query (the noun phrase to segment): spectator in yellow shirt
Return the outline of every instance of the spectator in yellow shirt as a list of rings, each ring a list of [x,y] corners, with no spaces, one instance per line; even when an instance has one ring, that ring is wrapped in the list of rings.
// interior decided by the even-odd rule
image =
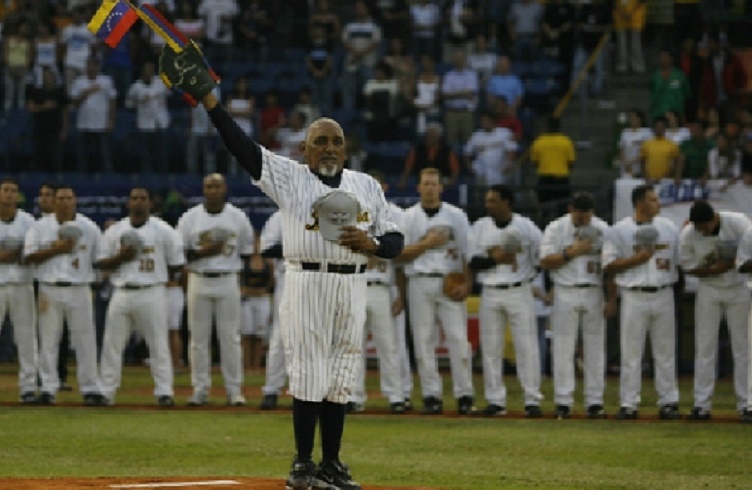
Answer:
[[[546,131],[535,139],[530,149],[530,159],[537,166],[538,180],[538,202],[559,201],[565,206],[570,197],[569,175],[571,166],[575,160],[575,154],[574,145],[571,139],[560,132],[560,120],[553,116],[548,119]]]
[[[679,147],[672,141],[665,137],[667,122],[666,117],[657,117],[654,121],[654,138],[644,142],[641,149],[640,155],[642,166],[642,174],[649,183],[655,183],[661,179],[673,176],[679,157]]]

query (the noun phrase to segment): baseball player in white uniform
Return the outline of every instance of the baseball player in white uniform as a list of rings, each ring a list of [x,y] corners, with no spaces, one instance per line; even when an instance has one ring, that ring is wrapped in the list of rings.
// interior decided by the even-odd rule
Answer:
[[[283,217],[281,211],[276,211],[268,219],[261,231],[260,247],[263,257],[274,259],[275,285],[273,303],[272,322],[266,357],[265,376],[265,383],[262,389],[263,398],[260,406],[261,410],[272,410],[277,408],[279,394],[285,385],[287,377],[285,365],[285,355],[280,328],[280,314],[279,307],[283,292],[285,275],[285,262],[283,256],[282,238],[283,228]]]
[[[621,352],[620,409],[617,415],[618,419],[634,419],[638,417],[641,386],[641,369],[646,333],[649,333],[655,364],[655,385],[658,395],[659,417],[663,419],[679,419],[679,397],[676,368],[676,324],[673,285],[677,280],[678,242],[678,231],[670,220],[657,216],[660,210],[660,201],[651,185],[642,185],[635,188],[632,193],[634,215],[623,219],[613,225],[611,232],[605,239],[602,254],[602,264],[608,279],[610,275],[621,291],[620,338]],[[609,288],[609,304],[616,302],[614,288]]]
[[[98,227],[93,221],[76,211],[76,197],[72,187],[61,185],[55,190],[55,215],[42,218],[33,224],[27,233],[24,244],[24,259],[26,263],[36,265],[39,283],[38,312],[41,353],[39,367],[41,383],[39,404],[54,404],[60,383],[57,366],[60,339],[64,321],[68,324],[77,361],[77,380],[86,405],[93,406],[100,405],[102,400],[97,369],[97,355],[92,296],[90,285],[95,279],[94,263],[101,245],[102,236]]]
[[[260,246],[260,235],[254,232],[254,253],[248,258],[241,276],[241,290],[242,298],[241,309],[242,319],[240,332],[243,352],[243,360],[246,371],[260,368],[262,364],[263,350],[264,344],[268,338],[268,332],[270,327],[272,298],[271,293],[274,287],[274,274],[273,259],[262,257]]]
[[[686,274],[698,277],[698,285],[695,297],[695,343],[694,404],[689,419],[704,420],[711,418],[712,399],[717,375],[718,332],[721,321],[725,317],[731,342],[734,368],[734,385],[737,398],[737,409],[740,413],[747,406],[748,334],[747,316],[750,308],[750,294],[746,287],[744,276],[736,270],[736,258],[739,245],[745,233],[752,223],[748,217],[741,213],[726,211],[715,211],[707,201],[697,201],[691,206],[688,224],[681,230],[679,240],[679,255],[681,267]]]
[[[485,205],[488,216],[479,219],[472,225],[471,238],[470,268],[477,272],[477,279],[482,287],[479,316],[485,392],[488,405],[481,413],[490,416],[506,414],[506,389],[503,379],[503,344],[507,323],[511,329],[515,347],[518,377],[524,391],[525,409],[527,417],[541,417],[540,401],[543,397],[540,391],[541,373],[537,326],[532,287],[532,282],[538,272],[541,231],[531,220],[513,212],[514,196],[511,187],[496,184],[490,187],[485,196]]]
[[[603,284],[601,266],[601,254],[603,239],[609,232],[608,223],[593,215],[594,201],[590,193],[581,192],[574,195],[569,206],[569,213],[551,222],[544,231],[540,251],[542,268],[550,270],[554,285],[554,299],[551,317],[553,334],[553,368],[556,411],[556,418],[569,418],[574,400],[574,393],[576,381],[574,364],[578,333],[581,326],[583,350],[584,394],[587,416],[591,418],[605,418],[603,395],[605,387],[605,326]]]
[[[169,346],[166,284],[171,276],[183,267],[184,261],[182,242],[176,231],[160,218],[149,216],[152,203],[150,191],[137,187],[130,191],[128,203],[129,215],[108,228],[104,234],[103,244],[95,267],[111,272],[110,280],[115,288],[107,309],[100,370],[104,404],[110,406],[115,403],[115,394],[120,385],[121,379],[123,352],[134,328],[143,335],[149,350],[150,366],[155,385],[154,392],[158,405],[162,407],[172,407],[174,403],[172,359]]]
[[[166,285],[167,309],[167,320],[169,340],[169,344],[174,374],[179,374],[180,370],[183,366],[182,355],[182,341],[181,330],[183,315],[185,308],[185,292],[183,288],[183,275],[181,270],[170,277]]]
[[[440,172],[432,167],[421,170],[418,187],[420,201],[405,211],[403,219],[406,246],[398,260],[405,262],[405,273],[408,278],[408,300],[416,363],[420,380],[425,414],[440,414],[443,410],[442,380],[438,368],[436,352],[439,332],[436,321],[441,323],[449,352],[453,386],[453,394],[460,414],[470,414],[473,409],[472,358],[470,345],[467,334],[467,313],[464,300],[469,292],[471,281],[470,273],[467,265],[469,225],[467,216],[463,210],[441,200],[442,185]],[[445,276],[451,273],[462,274],[462,280],[447,297],[443,290]]]
[[[224,177],[218,174],[209,174],[203,181],[204,202],[188,210],[179,220],[177,227],[185,246],[189,272],[187,292],[188,324],[190,335],[190,353],[193,394],[187,403],[192,406],[203,405],[207,403],[211,385],[211,367],[210,344],[213,318],[216,322],[222,369],[228,405],[245,406],[245,399],[242,393],[243,371],[240,336],[241,304],[239,277],[244,262],[253,251],[253,229],[247,216],[244,212],[226,201],[227,188]]]
[[[741,411],[740,416],[741,423],[752,423],[752,336],[749,332],[752,327],[752,309],[748,314],[748,364],[746,395],[746,404]],[[738,246],[736,261],[737,270],[741,273],[747,274],[752,273],[752,226],[744,234]],[[747,287],[752,287],[752,283],[748,280]],[[735,373],[739,369],[735,364]]]
[[[22,258],[25,236],[35,221],[32,215],[18,209],[19,191],[17,181],[5,177],[0,183],[0,329],[7,313],[13,326],[19,366],[20,401],[25,404],[36,404],[38,353],[36,316],[33,287],[33,268],[23,264]]]

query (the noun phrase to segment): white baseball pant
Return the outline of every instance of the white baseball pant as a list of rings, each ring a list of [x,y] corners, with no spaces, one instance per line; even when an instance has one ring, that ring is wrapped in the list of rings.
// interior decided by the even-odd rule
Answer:
[[[325,400],[340,404],[346,404],[354,386],[356,372],[361,362],[365,317],[366,279],[360,274],[346,274],[291,270],[287,269],[282,300],[280,306],[280,327],[289,377],[289,393],[298,400],[318,402]]]
[[[241,311],[242,319],[240,331],[241,335],[252,335],[266,339],[268,338],[271,310],[271,298],[268,296],[253,296],[246,299],[241,302]]]
[[[221,360],[221,368],[227,396],[230,397],[241,394],[243,375],[240,333],[241,306],[240,291],[237,274],[230,274],[216,278],[208,278],[192,272],[189,276],[187,292],[188,324],[190,335],[189,351],[190,355],[192,385],[195,393],[209,394],[211,386],[211,344],[212,320],[215,320]]]
[[[408,281],[408,294],[410,321],[412,330],[416,361],[423,397],[435,397],[441,400],[443,390],[442,381],[438,368],[436,349],[438,342],[438,332],[437,319],[440,319],[449,352],[454,397],[473,396],[474,392],[472,382],[471,349],[467,334],[466,306],[464,301],[454,301],[444,295],[442,290],[443,279],[439,277],[410,277]]]
[[[650,339],[655,365],[655,383],[659,406],[678,403],[679,397],[676,368],[676,330],[674,294],[670,286],[656,292],[645,292],[622,289],[622,296],[620,320],[621,365],[620,382],[620,406],[637,409],[641,401],[642,361],[644,350],[646,333],[650,334]]]
[[[185,293],[181,287],[167,287],[166,289],[168,310],[167,320],[168,330],[180,330],[183,316],[183,311],[185,307]]]
[[[282,341],[280,322],[280,305],[283,292],[283,286],[278,280],[274,296],[274,304],[271,329],[266,358],[266,364],[265,383],[261,390],[264,395],[278,395],[286,384],[287,374],[285,364],[285,356],[284,345]]]
[[[574,393],[576,382],[574,362],[578,335],[581,324],[582,333],[584,376],[584,396],[585,406],[596,405],[603,405],[603,394],[605,387],[605,320],[603,314],[603,294],[600,286],[578,288],[556,284],[554,291],[554,301],[552,313],[553,339],[553,364],[555,404],[571,407],[574,403]]]
[[[7,312],[13,327],[13,334],[17,350],[19,365],[19,377],[18,382],[21,394],[29,392],[34,393],[37,387],[38,346],[36,313],[33,288],[32,284],[9,284],[0,285],[0,328]]]
[[[531,284],[527,282],[518,287],[506,289],[483,287],[479,312],[480,339],[482,351],[483,372],[485,395],[488,403],[505,407],[507,402],[507,392],[503,377],[503,358],[504,336],[508,324],[511,329],[515,350],[517,374],[524,392],[525,405],[538,405],[543,397],[540,391],[541,373],[537,326]]]
[[[377,349],[382,392],[388,399],[391,404],[404,401],[400,370],[401,366],[393,318],[391,311],[392,302],[389,285],[372,285],[367,288],[366,329],[371,332]],[[351,400],[357,403],[365,403],[367,397],[365,389],[366,357],[364,354],[356,376],[355,386]],[[364,332],[363,350],[365,351],[367,337]]]
[[[143,335],[149,350],[150,367],[155,386],[154,396],[173,396],[173,371],[168,339],[167,311],[164,306],[167,300],[166,288],[160,284],[147,288],[136,290],[128,290],[116,287],[108,306],[100,365],[102,394],[112,401],[121,382],[123,354],[133,329]]]
[[[411,398],[413,389],[413,382],[409,356],[409,352],[407,343],[406,320],[404,309],[400,314],[393,318],[394,327],[396,332],[396,336],[399,358],[401,383],[403,392],[401,396],[405,399]],[[382,381],[381,386],[382,392],[388,395],[387,389]]]
[[[82,394],[100,394],[100,385],[97,369],[97,352],[91,289],[89,285],[57,286],[41,283],[39,289],[38,310],[40,343],[41,349],[39,370],[41,382],[41,391],[53,395],[59,390],[60,384],[57,367],[59,348],[64,322],[68,324],[72,346],[75,351],[79,389]]]
[[[734,368],[734,385],[737,398],[737,409],[742,410],[747,405],[748,363],[748,333],[747,314],[750,308],[750,295],[744,286],[726,288],[709,286],[700,282],[696,293],[695,306],[695,362],[694,385],[694,406],[710,411],[712,407],[712,399],[716,378],[719,327],[721,319],[725,316],[731,342]]]

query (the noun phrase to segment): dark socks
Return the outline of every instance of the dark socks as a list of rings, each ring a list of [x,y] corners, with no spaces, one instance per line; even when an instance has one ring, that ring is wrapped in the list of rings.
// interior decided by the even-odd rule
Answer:
[[[293,423],[297,454],[299,460],[304,461],[312,459],[313,448],[315,439],[316,426],[320,412],[323,413],[322,407],[322,403],[305,401],[297,399],[293,399]],[[322,422],[322,432],[323,430],[323,420]]]
[[[339,454],[344,427],[344,423],[346,411],[346,404],[339,404],[326,401],[322,401],[320,413],[320,424],[323,462],[327,462],[339,459]]]

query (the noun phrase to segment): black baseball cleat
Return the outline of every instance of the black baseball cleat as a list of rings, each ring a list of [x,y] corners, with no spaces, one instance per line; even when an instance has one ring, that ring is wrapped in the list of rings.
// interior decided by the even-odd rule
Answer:
[[[630,407],[621,407],[618,412],[616,416],[617,420],[634,420],[638,418],[638,410]]]
[[[660,406],[658,416],[659,414],[659,419],[664,420],[678,420],[680,417],[679,409],[677,404],[667,404]]]
[[[262,400],[260,407],[261,410],[273,410],[277,408],[278,399],[278,395],[274,394],[266,394]]]
[[[346,406],[346,410],[348,414],[360,413],[361,412],[365,411],[365,405],[361,403],[353,402],[348,402]]]
[[[437,398],[432,396],[424,398],[423,402],[424,406],[422,413],[425,415],[437,415],[442,414],[443,410],[443,402]]]
[[[525,408],[526,417],[531,418],[541,418],[543,414],[541,409],[540,406],[536,405],[526,405]]]
[[[62,382],[59,388],[59,391],[64,392],[69,392],[73,391],[73,388],[66,382]]]
[[[470,415],[475,411],[475,407],[473,405],[473,398],[470,396],[464,396],[457,399],[458,415]]]
[[[157,403],[159,407],[165,408],[169,408],[174,406],[174,401],[173,397],[166,395],[162,395],[164,396],[159,396],[157,399]]]
[[[393,414],[402,414],[406,413],[406,408],[404,402],[395,402],[390,404],[390,412]]]
[[[317,469],[315,463],[311,460],[301,460],[296,457],[292,464],[292,465],[288,479],[286,481],[286,490],[308,490],[311,488]]]
[[[361,490],[361,485],[354,481],[351,477],[348,466],[337,459],[332,461],[322,462],[317,471],[313,483],[312,488],[316,489],[335,490],[333,489],[344,490]]]
[[[700,407],[693,407],[688,417],[690,420],[694,420],[698,421],[703,420],[711,420],[711,414],[709,410],[706,410]]]
[[[745,423],[752,423],[752,408],[744,408],[740,413],[740,422]]]
[[[84,393],[83,396],[83,401],[85,406],[94,407],[103,405],[103,399],[102,395],[95,393]]]
[[[408,412],[413,410],[413,405],[410,398],[405,398],[404,402],[405,410],[406,411]]]
[[[507,414],[506,408],[504,406],[493,404],[489,404],[484,409],[476,411],[475,414],[478,415],[491,417],[498,416],[503,416]]]
[[[25,393],[21,394],[20,399],[21,403],[25,405],[30,405],[37,404],[38,400],[36,394],[33,392],[23,392]]]
[[[587,411],[587,417],[591,419],[606,419],[607,415],[604,409],[603,405],[596,404],[588,406]]]
[[[554,414],[554,418],[555,418],[559,420],[566,419],[570,418],[571,414],[571,410],[569,406],[563,405],[557,405]]]
[[[42,392],[44,393],[41,393],[38,399],[38,403],[41,405],[54,405],[55,403],[55,396],[50,393]]]

